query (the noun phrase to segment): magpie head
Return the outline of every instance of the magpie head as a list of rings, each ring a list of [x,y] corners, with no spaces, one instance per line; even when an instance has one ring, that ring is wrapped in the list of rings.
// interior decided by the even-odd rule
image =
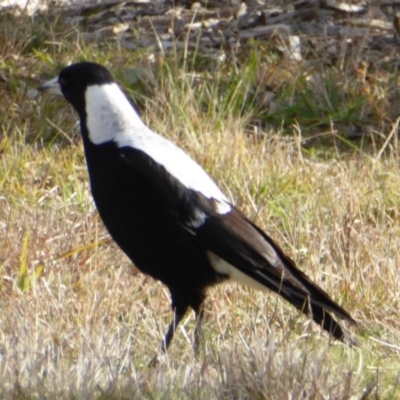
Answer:
[[[50,80],[39,87],[38,90],[40,91],[63,96],[68,100],[80,115],[85,111],[85,94],[89,86],[110,84],[114,82],[114,79],[110,72],[103,66],[92,62],[83,62],[79,63],[73,64],[63,69],[57,78]]]
[[[94,145],[117,140],[117,137],[126,137],[146,128],[143,123],[117,84],[109,71],[104,67],[98,64],[90,62],[83,62],[68,66],[61,71],[58,77],[43,84],[38,90],[64,96],[72,105],[79,114],[81,121],[81,129],[83,136],[88,138]]]

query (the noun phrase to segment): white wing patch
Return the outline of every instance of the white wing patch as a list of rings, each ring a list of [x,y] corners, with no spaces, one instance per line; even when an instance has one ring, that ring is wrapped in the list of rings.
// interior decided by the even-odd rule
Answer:
[[[226,276],[231,280],[244,284],[253,288],[264,292],[268,292],[270,290],[266,286],[249,276],[244,273],[214,253],[208,250],[207,255],[209,260],[212,267],[218,272]],[[259,272],[259,275],[264,279],[268,280],[273,286],[277,287],[277,282],[274,280],[269,278],[268,275]],[[291,294],[280,284],[279,289],[280,292],[285,292]]]
[[[183,151],[171,142],[147,128],[116,83],[101,85],[93,85],[88,87],[85,93],[87,117],[87,125],[89,132],[89,138],[95,145],[111,141],[116,142],[119,147],[129,146],[144,152],[159,164],[165,167],[168,172],[182,183],[185,187],[199,192],[209,199],[214,199],[217,204],[216,211],[222,214],[228,213],[231,209],[229,201],[213,181],[200,166]]]
[[[204,212],[196,208],[194,211],[194,213],[193,217],[189,222],[190,226],[194,228],[198,228],[205,223],[207,216]]]
[[[207,256],[213,268],[218,272],[229,277],[229,281],[230,280],[245,284],[255,289],[263,291],[268,293],[268,288],[249,276],[245,274],[235,267],[214,253],[208,250]]]

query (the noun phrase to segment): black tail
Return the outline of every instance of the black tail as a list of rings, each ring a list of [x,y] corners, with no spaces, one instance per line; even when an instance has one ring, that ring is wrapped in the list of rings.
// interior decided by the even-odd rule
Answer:
[[[326,331],[335,338],[343,342],[348,342],[348,337],[343,330],[339,324],[326,309],[318,304],[313,303],[312,298],[301,298],[297,295],[293,295],[289,293],[283,289],[278,293],[295,307],[306,315],[311,314],[314,321],[318,324]],[[311,304],[311,310],[309,309]]]
[[[327,293],[309,279],[302,271],[298,269],[293,261],[274,243],[275,249],[278,253],[282,262],[293,278],[295,278],[310,294],[306,297],[300,293],[292,290],[292,282],[283,278],[281,285],[281,289],[278,293],[294,306],[305,314],[311,314],[314,321],[319,324],[322,328],[335,338],[350,345],[357,345],[357,342],[351,337],[347,331],[344,331],[337,321],[332,317],[331,313],[353,325],[357,325],[356,321],[352,318],[350,314],[334,301],[330,297]],[[290,290],[285,290],[287,288]]]
[[[270,237],[250,221],[245,218],[239,211],[234,210],[227,214],[209,217],[196,233],[197,240],[210,252],[209,256],[211,263],[217,271],[224,273],[225,269],[218,265],[218,260],[214,260],[210,255],[215,255],[233,268],[231,274],[236,269],[262,286],[272,290],[284,298],[299,310],[306,314],[311,314],[314,321],[335,338],[350,345],[354,343],[348,332],[343,330],[337,321],[333,318],[332,314],[356,326],[356,322],[347,311],[329,297],[327,293],[308,278]],[[235,279],[252,285],[251,281],[246,281],[239,274]]]

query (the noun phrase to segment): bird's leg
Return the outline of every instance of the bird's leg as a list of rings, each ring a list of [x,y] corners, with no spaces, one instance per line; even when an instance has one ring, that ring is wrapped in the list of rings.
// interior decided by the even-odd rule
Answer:
[[[173,299],[174,317],[168,328],[167,332],[162,343],[161,348],[162,353],[166,353],[174,335],[176,329],[178,325],[183,318],[188,308],[188,304],[181,305],[176,305]],[[158,355],[156,354],[149,363],[147,367],[152,368],[158,365]]]
[[[201,307],[197,310],[195,310],[196,322],[195,326],[194,341],[194,350],[196,358],[199,356],[200,349],[200,345],[202,342],[202,332],[201,328],[202,322],[204,315],[204,311],[203,307]]]
[[[184,305],[186,306],[180,307],[175,307],[174,312],[174,317],[171,323],[170,324],[166,334],[163,341],[162,346],[161,348],[164,353],[166,352],[171,342],[174,335],[176,329],[180,322],[183,318],[187,310],[188,306]]]
[[[204,315],[204,309],[203,305],[205,297],[205,295],[203,292],[199,292],[192,300],[191,306],[195,313],[196,320],[194,336],[194,350],[196,358],[199,356],[200,348],[202,341],[202,336],[201,327]]]

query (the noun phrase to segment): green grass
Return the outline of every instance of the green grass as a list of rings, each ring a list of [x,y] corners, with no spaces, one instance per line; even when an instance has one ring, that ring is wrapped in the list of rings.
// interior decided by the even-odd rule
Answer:
[[[371,95],[352,69],[325,65],[308,80],[317,59],[306,61],[301,66],[291,64],[264,43],[251,42],[240,54],[229,55],[225,62],[199,52],[184,54],[177,50],[151,58],[152,50],[128,51],[109,42],[87,43],[80,38],[79,29],[58,21],[24,19],[18,30],[11,16],[0,16],[0,74],[7,79],[0,81],[0,265],[2,274],[0,297],[0,397],[19,399],[50,398],[120,399],[137,398],[160,399],[180,398],[195,399],[324,399],[399,398],[399,296],[400,228],[397,216],[400,199],[399,151],[396,134],[389,136],[397,116],[389,99],[396,96],[395,72],[383,67]],[[196,361],[191,346],[195,318],[189,314],[176,335],[170,351],[153,369],[147,365],[158,349],[171,316],[168,292],[162,285],[139,273],[109,238],[98,217],[91,198],[76,116],[65,100],[36,95],[33,89],[46,79],[55,76],[63,65],[85,59],[100,62],[110,68],[141,112],[146,124],[180,145],[205,167],[236,205],[269,234],[293,257],[302,269],[360,322],[355,334],[362,345],[354,350],[332,341],[311,322],[273,294],[263,294],[238,285],[224,285],[211,290],[206,306],[204,354]],[[279,112],[269,116],[256,101],[259,92],[273,83]],[[372,133],[363,143],[342,138],[340,129],[353,123],[368,127]],[[309,139],[321,136],[326,139],[323,143]],[[386,95],[379,102],[376,92]]]

